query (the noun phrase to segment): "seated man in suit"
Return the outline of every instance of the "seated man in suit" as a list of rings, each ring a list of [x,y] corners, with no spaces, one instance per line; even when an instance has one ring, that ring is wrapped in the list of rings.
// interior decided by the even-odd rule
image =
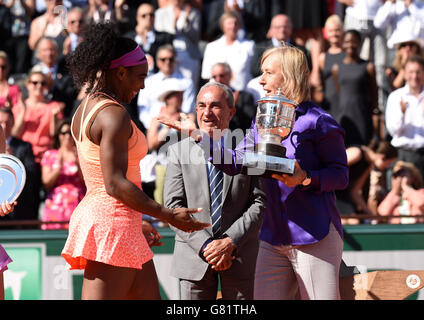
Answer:
[[[150,3],[141,3],[138,8],[136,17],[137,23],[135,28],[125,34],[125,36],[134,40],[138,43],[146,54],[149,67],[149,72],[155,73],[158,72],[158,66],[156,65],[154,60],[159,47],[166,44],[172,44],[174,37],[172,34],[165,32],[160,32],[154,29],[155,13],[155,9]]]
[[[309,55],[305,47],[298,45],[291,39],[293,30],[292,23],[290,17],[284,14],[277,14],[272,18],[271,22],[270,27],[267,34],[268,40],[259,43],[255,46],[255,50],[251,61],[251,65],[250,65],[252,77],[255,78],[261,74],[260,64],[262,55],[268,48],[281,46],[281,42],[283,41],[288,44],[292,45],[298,48],[306,54],[308,61],[309,69],[312,70],[312,63]]]
[[[197,217],[201,221],[212,223],[210,228],[190,234],[174,229],[176,233],[175,245],[171,275],[180,279],[181,300],[216,300],[219,277],[221,282],[222,299],[253,299],[253,289],[255,268],[259,243],[258,237],[266,203],[261,177],[257,176],[238,175],[232,177],[223,173],[206,161],[202,149],[189,137],[169,147],[164,192],[164,205],[170,208],[189,206],[204,209]],[[197,119],[200,129],[215,139],[223,139],[227,141],[231,136],[226,129],[235,112],[234,99],[231,90],[224,84],[209,82],[200,89],[196,103]]]
[[[2,126],[6,140],[6,152],[17,157],[24,165],[26,172],[26,182],[17,204],[12,213],[2,218],[4,220],[38,220],[38,209],[40,200],[41,174],[39,168],[35,163],[31,144],[15,137],[11,136],[11,133],[14,122],[13,114],[10,108],[0,108],[0,125]]]

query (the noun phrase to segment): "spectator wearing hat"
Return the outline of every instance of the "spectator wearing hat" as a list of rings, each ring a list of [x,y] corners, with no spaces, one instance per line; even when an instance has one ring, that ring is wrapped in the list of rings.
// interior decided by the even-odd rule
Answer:
[[[170,146],[180,140],[180,135],[178,131],[160,123],[157,118],[153,118],[147,132],[147,141],[150,154],[141,160],[140,165],[142,180],[143,183],[154,183],[154,187],[153,198],[159,203],[163,204],[163,191],[167,160],[167,151]],[[168,119],[181,120],[180,115],[184,92],[186,89],[185,83],[174,79],[166,79],[163,83],[162,88],[162,92],[157,99],[163,104],[159,115]],[[190,113],[189,117],[194,121],[194,115]],[[150,172],[145,171],[150,170]]]
[[[391,142],[394,147],[398,148],[399,160],[410,162],[416,166],[422,175],[424,175],[424,134],[423,130],[424,126],[424,59],[419,56],[412,56],[407,59],[404,68],[405,86],[394,91],[389,95],[386,107],[385,116],[386,127],[388,132],[392,138]]]
[[[159,47],[156,56],[156,61],[159,71],[145,79],[145,89],[143,89],[143,93],[138,95],[137,103],[139,118],[144,127],[147,131],[151,123],[152,119],[158,115],[162,106],[162,102],[157,99],[163,92],[163,84],[166,79],[174,79],[183,84],[180,84],[186,88],[183,95],[183,100],[181,108],[182,112],[189,114],[194,112],[195,102],[195,95],[194,86],[192,80],[184,76],[178,67],[176,51],[172,45],[169,44]]]
[[[394,44],[395,50],[395,57],[391,66],[387,68],[385,72],[388,81],[389,89],[388,87],[389,92],[400,88],[405,85],[404,71],[404,67],[405,63],[410,56],[417,55],[424,57],[422,46],[422,39],[417,38],[410,33],[407,33],[397,40],[398,41]]]
[[[387,41],[387,46],[389,49],[393,49],[394,45],[397,41],[397,39],[402,37],[403,34],[412,32],[415,37],[420,38],[424,37],[424,26],[422,22],[424,19],[424,5],[421,1],[407,0],[388,0],[377,11],[374,21],[374,27],[381,29],[386,29],[387,27],[391,27],[391,32]]]

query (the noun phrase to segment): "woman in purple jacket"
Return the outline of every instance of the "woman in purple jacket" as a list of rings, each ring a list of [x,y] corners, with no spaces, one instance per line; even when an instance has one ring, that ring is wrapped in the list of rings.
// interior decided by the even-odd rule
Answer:
[[[289,136],[281,142],[286,149],[286,158],[296,159],[294,175],[280,174],[264,180],[268,202],[260,234],[261,242],[256,266],[254,299],[295,299],[296,295],[303,299],[340,299],[339,286],[339,271],[343,247],[343,234],[340,216],[336,208],[334,191],[346,188],[348,183],[348,173],[347,160],[344,142],[344,131],[330,115],[309,101],[309,87],[308,83],[309,71],[305,55],[299,49],[290,46],[268,49],[261,59],[262,76],[260,82],[269,97],[281,89],[281,93],[296,104],[294,126]],[[257,128],[254,121],[250,130],[234,151],[211,141],[202,134],[200,144],[210,149],[211,155],[220,154],[224,163],[213,162],[216,167],[231,175],[239,174],[242,168],[241,161],[246,150],[251,150],[258,140]],[[192,130],[194,128],[187,119],[182,128]],[[164,123],[181,129],[182,123]]]

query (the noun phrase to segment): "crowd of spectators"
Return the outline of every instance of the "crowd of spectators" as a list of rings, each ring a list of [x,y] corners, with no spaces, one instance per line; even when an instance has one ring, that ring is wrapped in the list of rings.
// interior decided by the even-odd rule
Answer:
[[[7,137],[7,151],[21,159],[26,167],[28,180],[14,213],[0,220],[66,221],[85,191],[70,131],[70,119],[86,93],[84,88],[76,87],[66,67],[66,56],[75,49],[84,37],[84,28],[91,23],[113,21],[119,33],[136,41],[146,53],[149,69],[145,87],[131,103],[125,106],[136,124],[147,136],[150,152],[140,165],[144,191],[161,203],[166,156],[161,146],[171,139],[177,141],[180,135],[159,124],[155,117],[160,114],[178,119],[180,110],[194,118],[195,98],[200,87],[208,81],[221,82],[233,90],[237,112],[229,128],[247,130],[256,113],[256,101],[265,94],[259,84],[261,56],[266,48],[284,45],[294,45],[306,54],[310,69],[311,100],[331,114],[346,131],[345,141],[351,178],[348,189],[337,194],[340,215],[365,214],[368,219],[343,219],[345,223],[378,223],[383,220],[368,217],[424,215],[424,205],[422,201],[424,166],[424,0],[121,0],[0,0],[0,121]],[[386,219],[390,223],[418,223],[424,218]],[[66,224],[46,225],[42,228],[66,227]]]

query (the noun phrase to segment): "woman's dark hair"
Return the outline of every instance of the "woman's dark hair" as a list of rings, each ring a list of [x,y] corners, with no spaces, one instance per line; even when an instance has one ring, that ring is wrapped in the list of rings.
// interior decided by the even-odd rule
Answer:
[[[63,126],[67,125],[71,126],[71,121],[68,119],[63,119],[58,125],[57,129],[53,138],[53,148],[55,149],[59,149],[60,145],[60,143],[59,136],[61,131],[63,127]]]
[[[358,30],[352,29],[348,29],[350,30],[345,31],[343,37],[344,38],[345,38],[347,34],[353,34],[361,43],[362,39],[360,32],[356,31]]]
[[[109,67],[111,61],[120,57],[136,48],[137,44],[134,40],[122,37],[118,33],[116,24],[109,22],[94,23],[85,28],[84,41],[78,45],[76,49],[68,55],[66,62],[75,83],[80,88],[87,84],[87,92],[95,90],[100,90],[104,87],[105,72]]]
[[[393,159],[397,157],[398,155],[398,149],[391,145],[390,141],[384,140],[379,141],[375,140],[371,140],[373,141],[367,146],[370,148],[374,151],[379,154],[383,154],[385,160],[386,159]]]

